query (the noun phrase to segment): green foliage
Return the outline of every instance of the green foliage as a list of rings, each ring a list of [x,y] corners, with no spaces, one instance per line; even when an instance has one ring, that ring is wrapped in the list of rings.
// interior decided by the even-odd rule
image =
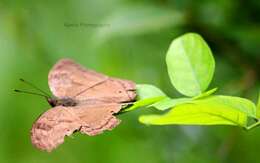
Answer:
[[[239,126],[249,130],[258,126],[260,122],[253,123],[249,127],[249,119],[255,119],[259,118],[259,103],[257,106],[252,102],[244,98],[230,96],[216,95],[212,95],[218,90],[216,88],[206,91],[212,79],[215,67],[214,59],[210,49],[202,37],[197,34],[189,33],[175,39],[170,46],[166,56],[166,60],[169,76],[173,85],[178,91],[187,96],[191,96],[192,98],[187,97],[181,98],[172,98],[168,97],[161,91],[158,88],[151,85],[138,85],[137,92],[139,99],[134,105],[124,111],[128,111],[136,109],[141,106],[152,107],[162,111],[170,109],[168,112],[162,115],[144,115],[139,117],[139,121],[145,124],[154,125],[171,125],[175,124],[182,125],[228,125]],[[160,98],[156,98],[154,97],[162,97]]]
[[[171,44],[166,56],[166,61],[168,69],[169,76],[173,85],[178,91],[184,95],[189,96],[196,96],[202,93],[207,89],[212,79],[215,67],[215,62],[210,49],[206,43],[200,35],[192,33],[188,33],[174,40]]]
[[[146,6],[141,6],[135,7],[131,6],[127,6],[127,8],[122,8],[109,17],[105,20],[105,24],[112,25],[108,28],[100,28],[97,32],[97,38],[98,38],[104,42],[106,40],[117,36],[136,35],[142,33],[148,33],[152,31],[156,31],[159,28],[166,28],[170,26],[175,26],[183,23],[183,15],[177,12],[163,8],[151,6],[149,5],[144,5]],[[159,21],[161,23],[153,23]]]

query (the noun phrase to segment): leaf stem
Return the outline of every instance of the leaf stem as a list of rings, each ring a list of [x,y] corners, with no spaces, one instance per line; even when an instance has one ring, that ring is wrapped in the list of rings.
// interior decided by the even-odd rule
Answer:
[[[257,122],[247,127],[246,126],[246,130],[250,130],[254,128],[255,128],[260,125],[260,121]]]

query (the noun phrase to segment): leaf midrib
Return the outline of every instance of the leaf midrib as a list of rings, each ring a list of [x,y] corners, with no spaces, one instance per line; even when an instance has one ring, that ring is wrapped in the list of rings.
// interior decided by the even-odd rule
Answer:
[[[195,72],[191,63],[191,61],[187,55],[186,54],[187,52],[184,46],[183,47],[184,43],[183,45],[183,40],[181,40],[181,43],[182,49],[184,53],[184,55],[186,59],[188,62],[188,64],[191,70],[192,74],[195,79],[196,83],[196,87],[198,88],[200,94],[201,92],[201,87],[199,81],[196,79],[198,79],[197,76],[196,72]]]

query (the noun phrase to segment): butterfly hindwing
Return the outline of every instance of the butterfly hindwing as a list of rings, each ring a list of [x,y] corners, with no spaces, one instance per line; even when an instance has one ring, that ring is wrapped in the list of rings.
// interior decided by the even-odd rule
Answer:
[[[116,103],[104,104],[106,103],[99,103],[101,104],[91,105],[86,105],[78,106],[76,110],[75,111],[81,120],[83,122],[79,131],[82,133],[92,136],[99,134],[106,130],[111,130],[120,123],[120,120],[115,117],[114,114],[119,112],[121,108],[121,105]]]
[[[74,107],[68,107],[58,106],[48,110],[39,117],[33,125],[31,131],[31,140],[33,145],[42,150],[51,151],[64,142],[64,136],[70,136],[73,132],[78,131],[85,134],[92,136],[99,134],[106,130],[111,130],[121,122],[113,115],[121,110],[121,105],[114,103],[110,104],[86,105],[81,105]]]
[[[41,115],[35,122],[32,127],[31,132],[31,140],[33,145],[40,149],[45,150],[50,152],[53,149],[64,142],[64,137],[70,135],[75,131],[79,129],[81,125],[81,121],[78,116],[74,113],[74,109],[70,107],[69,107],[58,106],[51,109],[50,109]]]

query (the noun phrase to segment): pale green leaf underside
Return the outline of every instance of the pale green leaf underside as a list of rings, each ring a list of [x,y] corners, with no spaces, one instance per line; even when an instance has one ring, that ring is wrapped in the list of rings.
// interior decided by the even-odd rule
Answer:
[[[166,56],[166,61],[170,78],[173,85],[178,91],[184,95],[193,97],[198,95],[205,91],[210,83],[212,79],[214,72],[215,66],[215,62],[210,49],[207,44],[200,35],[192,33],[188,33],[174,40],[171,44]]]
[[[158,125],[168,125],[172,124],[191,125],[235,125],[239,126],[246,127],[247,121],[248,116],[255,116],[255,108],[254,104],[250,101],[245,99],[235,97],[223,96],[212,96],[212,97],[196,100],[191,103],[187,103],[178,105],[164,115],[148,115],[139,117],[140,122],[147,124]]]

